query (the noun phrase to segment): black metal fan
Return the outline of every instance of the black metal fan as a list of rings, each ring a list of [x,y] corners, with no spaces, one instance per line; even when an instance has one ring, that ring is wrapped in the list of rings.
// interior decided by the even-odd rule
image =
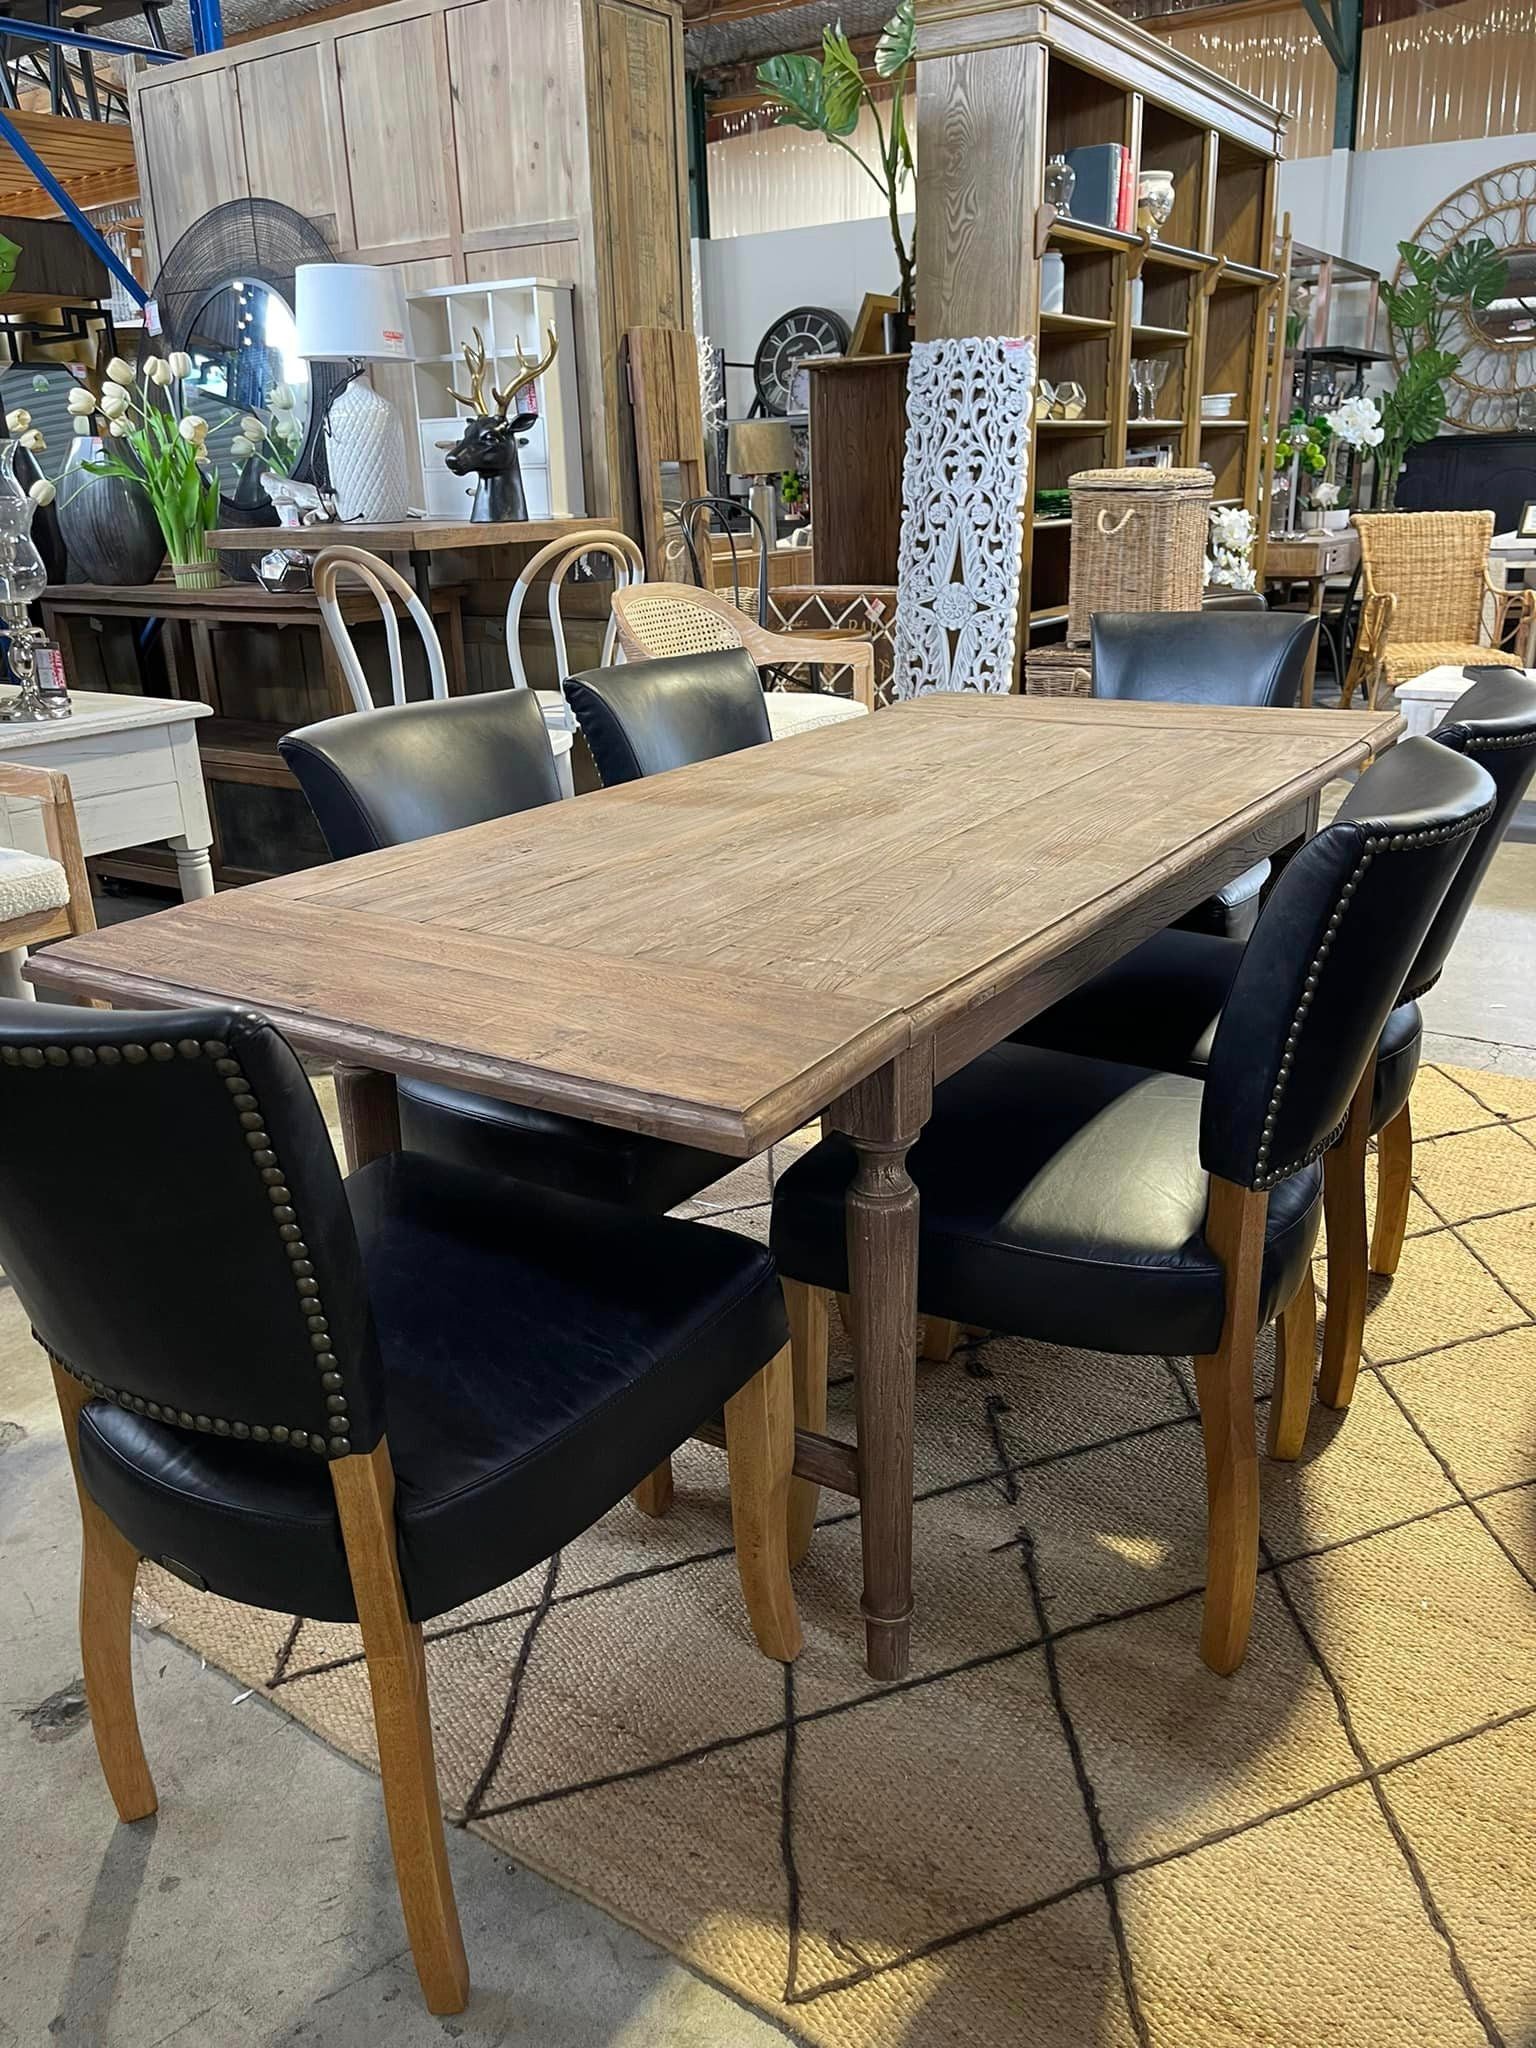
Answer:
[[[851,336],[846,322],[834,310],[807,305],[789,311],[773,322],[758,344],[753,363],[753,378],[759,402],[766,413],[781,417],[798,408],[793,403],[793,379],[799,363],[809,357],[845,354]]]
[[[292,310],[295,297],[294,273],[299,264],[326,263],[338,260],[321,231],[306,217],[280,202],[251,196],[219,204],[190,225],[168,253],[155,282],[153,298],[158,310],[161,332],[156,336],[145,335],[140,354],[165,354],[187,348],[216,295],[237,285],[264,285]],[[332,399],[353,373],[348,365],[315,361],[310,366],[310,396],[307,431],[293,474],[300,480],[327,486],[324,425]]]

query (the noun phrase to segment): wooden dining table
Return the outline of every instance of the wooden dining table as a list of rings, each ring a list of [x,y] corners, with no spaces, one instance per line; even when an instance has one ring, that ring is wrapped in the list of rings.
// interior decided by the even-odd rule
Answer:
[[[415,1075],[748,1159],[816,1118],[851,1139],[857,1163],[847,1202],[856,1441],[797,1431],[796,1472],[860,1502],[868,1670],[899,1678],[909,1661],[918,1196],[905,1165],[940,1081],[1259,860],[1313,827],[1322,786],[1396,739],[1396,713],[1208,707],[1058,698],[932,695],[859,720],[454,832],[279,878],[63,942],[28,963],[43,988],[146,1008],[231,1000],[263,1010],[301,1050],[337,1062],[344,1135],[354,1167],[400,1143],[393,1077]]]

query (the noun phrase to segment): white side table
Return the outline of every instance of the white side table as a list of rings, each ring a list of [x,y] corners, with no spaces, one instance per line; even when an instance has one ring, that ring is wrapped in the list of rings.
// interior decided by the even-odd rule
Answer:
[[[195,725],[213,710],[206,702],[72,691],[73,716],[61,721],[0,725],[0,759],[61,772],[69,778],[83,851],[88,857],[166,839],[174,852],[181,892],[187,901],[215,893],[209,852],[212,835]],[[38,805],[18,800],[0,811],[0,843],[39,853],[47,852]],[[5,956],[14,965],[0,994],[29,995],[32,989],[19,978],[20,955]],[[14,691],[0,690],[0,711],[13,700]]]
[[[1443,719],[1454,702],[1470,688],[1460,665],[1445,665],[1434,668],[1396,687],[1397,703],[1405,718],[1408,736],[1428,735]],[[1536,682],[1536,669],[1527,669],[1523,673]]]

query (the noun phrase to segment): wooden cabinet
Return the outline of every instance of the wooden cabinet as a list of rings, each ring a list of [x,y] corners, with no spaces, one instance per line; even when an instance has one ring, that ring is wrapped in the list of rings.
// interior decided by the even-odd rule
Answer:
[[[408,290],[533,276],[573,286],[586,505],[638,532],[629,405],[619,365],[621,337],[630,326],[691,326],[680,6],[673,0],[397,0],[367,11],[318,15],[288,30],[171,66],[140,70],[128,82],[151,267],[210,206],[245,195],[272,196],[317,221],[341,258],[398,267]]]
[[[919,336],[1028,335],[1037,339],[1041,379],[1081,385],[1085,401],[1077,417],[1035,419],[1023,554],[1030,634],[1048,638],[1066,616],[1071,520],[1035,515],[1034,491],[1063,487],[1075,471],[1125,464],[1165,447],[1175,465],[1207,464],[1215,474],[1214,499],[1258,511],[1270,326],[1279,313],[1281,279],[1273,263],[1275,175],[1285,116],[1092,0],[961,0],[918,13],[918,119],[917,222],[922,259],[917,309]],[[1174,176],[1174,207],[1158,238],[1055,215],[1040,203],[1045,165],[1053,154],[1106,141],[1126,148],[1134,171],[1164,169]],[[1136,358],[1154,358],[1165,366],[1154,416],[1136,417],[1129,368]],[[1062,261],[1064,293],[1060,310],[1041,311],[1040,259],[1049,249]],[[1229,418],[1202,420],[1204,393],[1234,393]]]
[[[907,355],[819,358],[808,363],[813,547],[816,582],[836,585],[895,585],[900,535],[908,359]]]

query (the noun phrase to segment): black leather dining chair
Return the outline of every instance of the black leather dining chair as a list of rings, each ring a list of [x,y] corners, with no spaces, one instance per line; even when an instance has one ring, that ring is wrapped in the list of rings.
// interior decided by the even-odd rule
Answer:
[[[332,858],[341,859],[522,812],[560,799],[561,793],[542,711],[532,691],[511,690],[348,714],[296,730],[279,740],[279,749],[310,803]],[[662,1214],[741,1164],[731,1157],[481,1095],[431,1079],[401,1076],[398,1083],[402,1143],[406,1148],[568,1192]]]
[[[1093,691],[1097,698],[1183,703],[1290,707],[1294,704],[1316,637],[1316,619],[1267,612],[1260,601],[1258,608],[1208,609],[1198,613],[1098,613],[1092,617]],[[1247,938],[1257,920],[1261,895],[1271,876],[1271,862],[1262,859],[1180,920],[1181,927],[1232,938]]]
[[[1394,748],[1360,782],[1337,819],[1300,850],[1279,878],[1233,980],[1203,1080],[1006,1041],[941,1084],[907,1166],[920,1194],[917,1299],[920,1313],[1095,1352],[1193,1354],[1208,1481],[1207,1570],[1201,1656],[1217,1672],[1233,1671],[1245,1652],[1257,1580],[1258,1494],[1253,1366],[1257,1330],[1279,1318],[1277,1378],[1269,1416],[1269,1447],[1285,1447],[1310,1398],[1315,1324],[1309,1262],[1319,1225],[1323,1154],[1336,1138],[1388,1012],[1495,792],[1483,769],[1423,739]],[[839,1291],[849,1284],[844,1199],[855,1165],[847,1139],[826,1138],[784,1173],[775,1189],[771,1241],[788,1286]],[[792,1300],[797,1401],[813,1408],[825,1383],[826,1353],[799,1340],[823,1321]]]
[[[1437,744],[1480,763],[1495,784],[1495,801],[1422,944],[1379,1036],[1368,1087],[1343,1143],[1328,1155],[1328,1306],[1319,1396],[1329,1407],[1348,1408],[1358,1372],[1369,1273],[1395,1274],[1404,1240],[1412,1175],[1411,1091],[1422,1055],[1423,1022],[1418,1000],[1438,980],[1492,859],[1536,773],[1536,682],[1511,668],[1466,669],[1469,686],[1431,737]],[[1242,944],[1176,930],[1154,937],[1023,1028],[1019,1036],[1029,1043],[1198,1076],[1207,1068],[1217,1026],[1243,957]],[[1376,1215],[1367,1252],[1365,1183],[1368,1137],[1378,1140]]]
[[[761,681],[752,657],[740,647],[623,664],[584,672],[568,678],[563,688],[606,788],[771,741],[772,734]]]
[[[82,1521],[81,1656],[98,1757],[123,1821],[156,1811],[131,1689],[130,1609],[141,1559],[236,1602],[362,1627],[387,1817],[407,1932],[429,2009],[455,2013],[467,1998],[467,1969],[444,1848],[423,1659],[421,1624],[529,1570],[587,1528],[702,1423],[724,1413],[737,1556],[751,1625],[765,1654],[788,1661],[800,1647],[785,1541],[794,1430],[784,1307],[771,1256],[761,1245],[720,1229],[632,1213],[409,1153],[389,1154],[343,1180],[312,1090],[288,1044],[264,1018],[231,1010],[112,1012],[0,1002],[0,1261],[51,1361],[77,1483]]]

